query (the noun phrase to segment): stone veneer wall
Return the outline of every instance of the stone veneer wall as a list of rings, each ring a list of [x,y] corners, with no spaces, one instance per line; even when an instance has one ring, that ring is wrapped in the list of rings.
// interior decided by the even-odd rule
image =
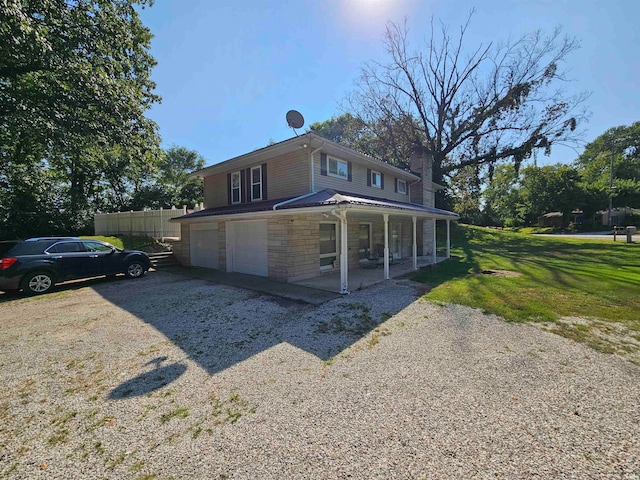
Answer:
[[[190,230],[189,225],[185,224],[181,224],[181,237],[180,241],[172,242],[172,248],[173,254],[176,259],[180,265],[186,266],[190,266]]]
[[[296,281],[315,277],[319,275],[319,223],[324,220],[340,224],[340,220],[332,216],[326,217],[320,214],[304,215],[287,215],[279,214],[267,216],[268,254],[268,271],[269,277],[285,281]],[[384,244],[384,223],[381,216],[361,218],[348,214],[348,257],[350,270],[360,268],[358,231],[360,222],[365,221],[372,224],[372,237],[373,247]],[[174,255],[181,265],[190,266],[190,225],[182,224],[181,229],[181,241],[173,243]],[[219,261],[219,270],[226,272],[226,221],[218,221]],[[402,219],[403,257],[410,258],[412,245],[412,221]],[[419,255],[422,248],[421,241],[422,236],[421,225],[422,221],[418,220],[417,231]],[[338,261],[340,258],[340,227],[338,227]],[[431,226],[431,220],[425,220],[426,227]],[[399,220],[390,220],[395,223]]]
[[[319,257],[320,253],[319,248],[320,231],[319,226],[319,222],[325,218],[321,214],[314,215],[295,215],[290,224],[289,236],[290,242],[288,264],[289,271],[288,280],[294,281],[306,278],[311,278],[319,275],[320,263]]]

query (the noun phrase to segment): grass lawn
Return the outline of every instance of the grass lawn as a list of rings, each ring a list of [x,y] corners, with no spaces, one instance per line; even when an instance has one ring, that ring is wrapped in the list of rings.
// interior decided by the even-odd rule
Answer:
[[[157,243],[153,238],[134,236],[82,236],[81,238],[104,241],[118,248],[134,250],[151,251],[152,247]]]
[[[623,239],[616,242],[579,239],[541,237],[461,225],[452,228],[452,258],[432,268],[420,271],[414,279],[434,287],[424,296],[431,301],[461,304],[499,315],[509,321],[531,321],[556,322],[568,331],[558,333],[590,343],[590,326],[577,323],[569,326],[559,321],[560,317],[583,317],[595,319],[601,324],[618,322],[636,339],[640,342],[640,244],[626,244]],[[482,274],[491,270],[498,274]]]

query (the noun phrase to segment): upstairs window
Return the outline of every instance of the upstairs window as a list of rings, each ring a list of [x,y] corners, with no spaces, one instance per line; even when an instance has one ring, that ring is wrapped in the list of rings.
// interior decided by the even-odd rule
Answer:
[[[328,175],[344,179],[348,179],[348,166],[347,162],[339,160],[332,158],[328,158]]]
[[[382,176],[380,172],[375,171],[371,171],[371,186],[379,188],[382,188]]]
[[[241,176],[240,171],[231,173],[231,203],[235,204],[241,202]]]
[[[397,193],[403,194],[407,194],[407,184],[405,180],[403,180],[397,179]]]
[[[381,172],[370,170],[372,169],[367,169],[367,186],[371,186],[377,188],[384,189],[384,174],[380,173]]]
[[[262,170],[261,166],[251,168],[251,200],[253,201],[258,200],[262,200]]]

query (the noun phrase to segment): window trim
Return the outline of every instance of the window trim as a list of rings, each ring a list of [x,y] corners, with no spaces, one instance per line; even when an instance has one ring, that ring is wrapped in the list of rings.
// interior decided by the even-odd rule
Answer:
[[[401,194],[406,195],[408,192],[408,186],[406,181],[401,179],[397,179],[397,190],[399,194]],[[400,185],[404,185],[404,191],[401,191]]]
[[[229,187],[230,189],[230,198],[232,204],[238,204],[242,203],[242,176],[240,170],[235,172],[231,172],[230,183]],[[234,176],[237,176],[238,182],[238,186],[236,189],[233,185],[234,181]],[[234,202],[234,191],[237,191],[238,195],[238,200]]]
[[[327,175],[333,177],[348,180],[349,176],[349,166],[347,161],[337,159],[337,158],[327,156]],[[339,163],[342,163],[344,165],[344,169],[345,175],[343,176],[337,173],[331,172],[331,164],[332,160],[336,162],[336,172],[340,171],[339,167]]]
[[[262,166],[258,165],[250,168],[250,181],[249,179],[250,187],[250,201],[255,201],[262,200],[263,181],[262,174]],[[254,170],[258,170],[259,174],[260,181],[256,183],[254,181]],[[260,192],[258,197],[254,197],[254,188],[256,185],[260,185],[259,192]]]
[[[367,248],[369,251],[369,255],[371,255],[373,247],[373,222],[359,222],[358,230],[358,234],[361,226],[367,226],[369,234],[369,244]],[[360,258],[359,259],[359,263],[368,263],[370,258]],[[358,245],[358,253],[359,257],[360,257],[360,245]],[[360,240],[360,235],[358,235],[358,242]]]
[[[48,255],[66,255],[71,254],[86,253],[87,250],[84,244],[81,240],[73,240],[71,241],[65,240],[59,241],[51,245],[44,250],[44,253]],[[81,249],[77,250],[61,252],[54,251],[58,245],[72,244],[71,243],[75,244],[79,244]]]
[[[339,235],[340,235],[338,222],[324,221],[319,222],[318,231],[320,234],[320,225],[333,225],[335,228],[335,243],[334,252],[326,253],[319,253],[318,259],[335,257],[334,262],[339,259],[340,255],[338,249],[339,251]],[[322,272],[332,270],[334,269],[333,262],[329,265],[319,265],[319,270]],[[320,237],[319,240],[320,243]]]
[[[370,176],[371,174],[370,180],[371,186],[375,188],[382,189],[382,173],[378,171],[372,170]],[[374,180],[376,176],[376,174],[380,184],[376,184]]]

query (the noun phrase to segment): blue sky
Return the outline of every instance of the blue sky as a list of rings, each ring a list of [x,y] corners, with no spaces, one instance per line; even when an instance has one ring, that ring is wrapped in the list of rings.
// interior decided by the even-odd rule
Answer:
[[[592,114],[584,141],[591,141],[610,127],[630,124],[640,119],[640,30],[636,27],[640,12],[640,2],[633,0],[596,1],[592,0],[483,1],[361,0],[156,0],[155,6],[141,11],[142,20],[154,34],[151,51],[158,62],[152,76],[164,101],[149,112],[149,116],[159,124],[164,146],[179,145],[198,151],[211,165],[294,135],[285,120],[286,111],[294,108],[303,114],[307,125],[341,113],[340,103],[351,89],[364,62],[385,59],[382,37],[386,22],[407,19],[415,47],[427,35],[432,16],[453,28],[459,27],[474,7],[475,11],[467,36],[469,46],[509,40],[539,29],[548,32],[560,25],[569,36],[576,36],[582,47],[568,57],[569,83],[567,87],[571,93],[592,92],[587,105]],[[538,156],[538,164],[572,161],[578,155],[569,148],[556,148],[549,158]]]

